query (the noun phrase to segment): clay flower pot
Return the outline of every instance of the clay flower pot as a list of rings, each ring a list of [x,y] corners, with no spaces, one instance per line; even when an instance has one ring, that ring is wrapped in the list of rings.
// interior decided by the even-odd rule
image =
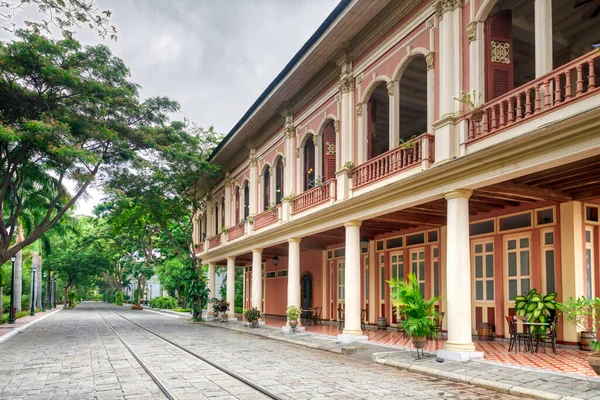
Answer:
[[[588,358],[588,360],[590,367],[594,370],[597,375],[600,375],[600,352],[593,352]]]
[[[415,348],[419,349],[423,349],[427,341],[427,337],[411,337],[411,341]]]
[[[472,120],[476,123],[478,123],[482,121],[484,113],[482,109],[479,108],[472,111]]]
[[[298,321],[296,320],[289,320],[288,322],[290,327],[294,329],[297,327],[298,323]]]

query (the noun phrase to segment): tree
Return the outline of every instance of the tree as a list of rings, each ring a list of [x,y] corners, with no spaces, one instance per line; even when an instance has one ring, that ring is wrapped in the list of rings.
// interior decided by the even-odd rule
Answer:
[[[129,70],[119,58],[113,56],[106,46],[82,46],[73,39],[51,40],[27,31],[17,31],[17,41],[0,44],[0,134],[0,172],[2,179],[0,190],[0,265],[47,232],[81,196],[92,182],[106,183],[115,171],[121,169],[123,164],[139,157],[141,152],[154,148],[163,148],[182,140],[178,130],[164,127],[168,112],[178,111],[178,104],[163,97],[139,101],[139,86],[129,81]],[[48,204],[43,218],[21,242],[17,243],[13,240],[18,219],[22,213],[24,205],[24,186],[40,173],[55,178],[55,194]],[[63,183],[67,178],[76,182],[76,189],[68,200],[61,203],[65,193]]]
[[[94,1],[86,0],[0,0],[0,20],[4,22],[0,28],[9,32],[15,32],[16,24],[12,21],[16,15],[32,11],[37,12],[38,20],[28,20],[24,22],[26,26],[38,33],[45,33],[50,34],[52,27],[58,28],[65,37],[72,37],[73,33],[70,29],[87,25],[90,29],[95,31],[103,38],[107,36],[116,41],[116,28],[109,23],[111,12],[107,10],[99,11]]]

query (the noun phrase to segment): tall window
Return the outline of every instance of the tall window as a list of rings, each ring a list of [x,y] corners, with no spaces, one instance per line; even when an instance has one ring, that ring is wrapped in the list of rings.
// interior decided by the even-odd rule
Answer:
[[[542,248],[542,257],[543,269],[545,276],[545,292],[548,293],[556,291],[555,264],[555,245],[554,230],[550,229],[541,232]]]
[[[304,148],[304,190],[309,189],[314,186],[315,182],[315,148],[312,134],[305,143]]]
[[[330,180],[335,178],[336,166],[336,135],[335,131],[334,122],[330,121],[326,126],[323,131],[323,159],[322,172],[323,170],[324,181]]]
[[[590,300],[593,296],[593,280],[594,260],[593,232],[593,228],[589,226],[586,226],[585,231],[585,267],[586,277],[585,281],[586,285],[586,297]]]
[[[525,295],[530,290],[531,286],[530,250],[530,240],[528,235],[519,237],[511,238],[506,241],[506,252],[508,284],[508,300],[511,301],[518,295]]]
[[[270,205],[270,166],[265,169],[263,180],[263,196],[264,210],[266,210]]]
[[[240,220],[240,189],[241,188],[237,187],[235,193],[235,221],[233,221],[237,224]]]
[[[249,206],[250,198],[249,187],[249,183],[247,180],[244,185],[244,219],[247,219],[249,216]]]
[[[225,228],[225,201],[224,197],[221,201],[221,227],[224,228]]]
[[[337,275],[338,293],[338,300],[344,300],[345,298],[345,263],[343,262],[338,261],[337,263],[338,271]]]
[[[206,237],[208,228],[208,222],[207,215],[206,212],[203,216],[203,228],[202,232],[203,232],[201,239],[203,242]]]
[[[411,265],[411,271],[416,275],[419,286],[421,292],[425,297],[425,253],[424,249],[416,249],[410,251]]]
[[[280,204],[283,196],[283,192],[284,188],[283,183],[284,171],[283,164],[283,160],[280,156],[276,164],[275,173],[275,200],[276,204]]]
[[[494,301],[494,245],[493,240],[474,244],[474,264],[475,296],[476,301]]]
[[[214,235],[217,235],[219,232],[219,206],[218,203],[215,207],[215,231]]]

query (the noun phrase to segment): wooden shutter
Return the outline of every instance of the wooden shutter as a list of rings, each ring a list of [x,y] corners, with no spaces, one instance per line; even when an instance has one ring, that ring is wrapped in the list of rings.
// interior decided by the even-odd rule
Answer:
[[[489,101],[506,93],[513,89],[514,85],[514,65],[512,35],[512,15],[511,10],[502,10],[489,17],[486,22],[486,81],[486,93],[485,100]]]
[[[249,183],[247,182],[244,187],[244,218],[248,218],[249,214],[249,202],[250,198],[249,191]]]
[[[325,181],[335,178],[336,168],[336,135],[334,125],[332,121],[325,128],[323,134],[324,141],[323,152],[324,152],[323,159],[323,172]]]
[[[377,108],[375,100],[370,100],[367,105],[368,124],[367,131],[367,138],[368,160],[376,156],[376,136],[377,130],[376,124],[377,118]]]
[[[240,220],[240,191],[239,186],[237,189],[236,187],[235,202],[235,219],[234,223],[237,224]]]

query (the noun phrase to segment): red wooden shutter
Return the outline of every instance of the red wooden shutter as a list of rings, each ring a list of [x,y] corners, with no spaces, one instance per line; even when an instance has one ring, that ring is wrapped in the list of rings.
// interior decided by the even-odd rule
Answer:
[[[367,138],[368,160],[376,156],[376,125],[377,109],[375,100],[370,100],[367,105],[368,122],[367,133]]]
[[[511,10],[502,10],[489,17],[486,22],[486,93],[485,100],[489,101],[506,93],[513,89],[514,85],[514,76],[513,71],[514,65],[512,35],[512,15]]]
[[[324,154],[323,161],[323,173],[325,181],[335,178],[336,168],[336,136],[333,121],[325,127],[323,134],[324,142],[323,150]]]
[[[235,219],[234,223],[236,223],[237,224],[240,220],[240,191],[239,186],[236,190],[235,201]]]

